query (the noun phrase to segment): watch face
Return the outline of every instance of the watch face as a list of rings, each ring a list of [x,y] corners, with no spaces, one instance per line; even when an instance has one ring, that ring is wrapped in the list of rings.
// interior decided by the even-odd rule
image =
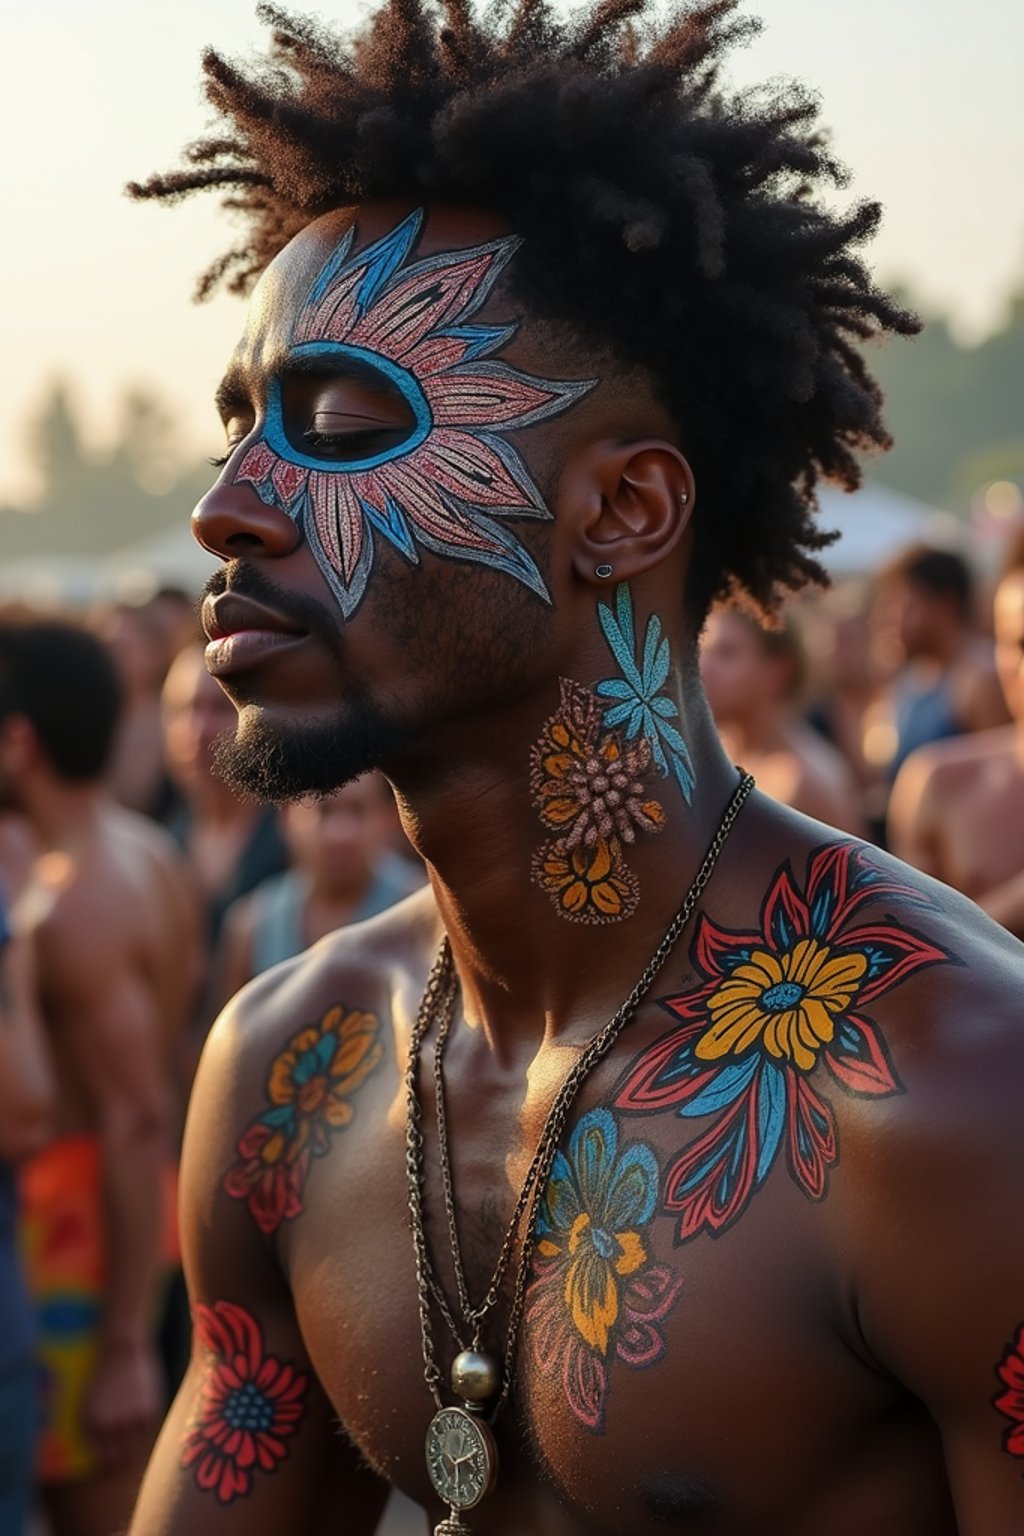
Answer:
[[[473,1508],[489,1491],[495,1472],[496,1457],[492,1437],[486,1425],[464,1410],[453,1407],[440,1410],[431,1421],[426,1438],[426,1460],[431,1481],[440,1498],[457,1510]]]

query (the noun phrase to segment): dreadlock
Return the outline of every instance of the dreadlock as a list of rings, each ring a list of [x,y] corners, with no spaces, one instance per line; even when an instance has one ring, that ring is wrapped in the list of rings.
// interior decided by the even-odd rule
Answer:
[[[819,476],[855,489],[861,478],[856,452],[889,446],[878,387],[860,355],[860,343],[889,331],[912,335],[918,323],[875,286],[856,249],[878,228],[880,207],[867,202],[840,216],[814,197],[823,184],[844,185],[845,173],[826,150],[812,97],[793,85],[737,94],[718,81],[722,56],[757,27],[735,16],[738,0],[679,0],[663,24],[650,18],[651,0],[598,0],[568,21],[545,0],[507,0],[481,20],[460,0],[385,0],[362,31],[346,39],[266,3],[257,12],[273,33],[266,57],[244,69],[210,49],[204,56],[205,90],[223,129],[187,147],[183,168],[129,187],[134,197],[172,201],[206,188],[224,189],[223,206],[244,216],[245,239],[211,265],[199,282],[200,297],[220,284],[243,293],[293,235],[328,210],[376,198],[482,206],[503,216],[523,241],[510,282],[533,317],[567,326],[584,346],[646,372],[677,425],[700,491],[688,600],[690,621],[699,624],[711,600],[739,590],[770,611],[782,591],[827,578],[815,554],[835,538],[813,524]]]

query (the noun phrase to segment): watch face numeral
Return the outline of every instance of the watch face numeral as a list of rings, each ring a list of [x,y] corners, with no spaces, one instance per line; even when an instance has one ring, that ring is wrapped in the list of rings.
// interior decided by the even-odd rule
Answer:
[[[492,1482],[494,1470],[494,1455],[490,1434],[486,1427],[461,1408],[446,1408],[436,1414],[428,1429],[426,1443],[426,1460],[431,1481],[439,1496],[456,1510],[473,1508],[486,1494]]]

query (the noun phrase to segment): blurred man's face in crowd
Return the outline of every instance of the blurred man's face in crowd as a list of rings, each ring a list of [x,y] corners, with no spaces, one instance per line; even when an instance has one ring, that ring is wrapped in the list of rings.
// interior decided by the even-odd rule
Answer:
[[[153,697],[158,691],[166,669],[162,637],[146,609],[119,604],[102,614],[95,629],[113,657],[128,697],[132,699],[146,695]]]
[[[1000,683],[1010,712],[1015,721],[1024,723],[1024,571],[1016,571],[1004,579],[997,589],[994,602],[995,661]]]
[[[295,864],[329,890],[345,891],[363,886],[368,882],[386,846],[389,828],[390,795],[385,783],[377,774],[366,774],[323,799],[297,801],[283,811],[282,826]]]
[[[892,578],[884,584],[879,594],[873,617],[874,626],[882,641],[884,653],[897,647],[905,659],[911,660],[928,657],[940,648],[943,638],[953,629],[959,630],[962,621],[958,605],[952,597],[935,593],[919,583],[899,578]]]
[[[233,732],[236,721],[236,709],[216,681],[206,670],[201,647],[197,644],[181,651],[168,672],[162,695],[162,708],[166,763],[171,777],[187,795],[213,775],[213,749],[215,741],[226,732]]]
[[[722,609],[712,612],[702,638],[700,654],[701,679],[710,705],[717,722],[745,719],[762,705],[765,698],[778,699],[784,690],[787,666],[777,657],[767,654],[754,625],[738,614]]]

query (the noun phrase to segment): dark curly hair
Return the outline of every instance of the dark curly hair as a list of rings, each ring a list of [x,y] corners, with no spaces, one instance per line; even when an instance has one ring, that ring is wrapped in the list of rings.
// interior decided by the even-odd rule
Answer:
[[[815,554],[835,537],[814,527],[815,485],[821,475],[852,489],[861,481],[857,451],[888,446],[879,390],[860,353],[860,343],[886,332],[914,333],[918,322],[876,287],[856,251],[880,223],[880,206],[864,202],[842,216],[814,196],[823,184],[843,184],[844,173],[825,147],[813,98],[794,85],[736,93],[719,83],[720,60],[757,25],[735,17],[737,0],[676,4],[663,23],[650,18],[651,0],[597,0],[567,21],[544,0],[504,0],[481,20],[464,0],[384,0],[363,31],[344,39],[265,3],[258,14],[273,30],[268,57],[243,69],[211,50],[204,57],[206,92],[225,129],[188,147],[183,168],[129,187],[133,197],[172,201],[202,189],[222,188],[224,206],[245,217],[245,240],[214,263],[199,282],[201,297],[220,283],[243,292],[293,235],[325,211],[371,199],[435,200],[492,209],[524,239],[510,282],[533,317],[567,325],[584,346],[646,371],[678,427],[699,491],[687,614],[696,629],[712,599],[738,589],[769,610],[784,590],[827,579]]]

